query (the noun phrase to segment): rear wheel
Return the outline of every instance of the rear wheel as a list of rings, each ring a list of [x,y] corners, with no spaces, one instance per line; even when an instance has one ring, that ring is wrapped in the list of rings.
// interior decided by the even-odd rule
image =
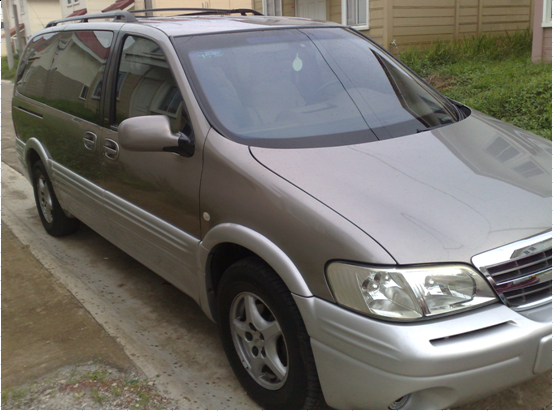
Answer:
[[[320,388],[309,338],[299,311],[289,291],[278,275],[265,263],[257,257],[250,257],[236,263],[226,270],[218,288],[218,322],[220,335],[229,361],[237,377],[249,395],[265,409],[309,409],[314,407],[321,397]]]
[[[35,201],[41,221],[45,229],[50,235],[58,237],[70,234],[77,230],[79,226],[79,220],[67,217],[61,207],[54,192],[52,185],[42,161],[38,160],[33,166],[32,171]]]

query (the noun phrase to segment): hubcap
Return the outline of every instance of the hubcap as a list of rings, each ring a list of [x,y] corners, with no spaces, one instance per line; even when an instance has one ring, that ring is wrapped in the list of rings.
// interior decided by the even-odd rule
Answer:
[[[234,345],[242,363],[248,372],[258,384],[269,390],[276,390],[282,387],[287,379],[288,371],[288,355],[286,343],[280,325],[267,305],[257,295],[244,291],[236,296],[231,306],[230,315],[230,327]]]
[[[52,223],[53,219],[53,206],[51,194],[48,185],[44,176],[40,175],[36,183],[37,187],[38,197],[39,203],[43,216],[48,223]]]

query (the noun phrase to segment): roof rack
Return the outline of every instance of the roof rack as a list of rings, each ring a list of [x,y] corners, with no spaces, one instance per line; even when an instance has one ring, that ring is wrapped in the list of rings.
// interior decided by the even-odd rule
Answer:
[[[46,28],[56,26],[57,24],[72,21],[76,21],[87,22],[91,19],[99,19],[114,18],[114,21],[133,22],[138,22],[135,16],[127,11],[113,11],[115,12],[110,12],[94,14],[89,14],[78,16],[69,17],[49,22],[46,26]]]
[[[200,8],[154,8],[152,9],[132,10],[128,13],[146,13],[150,12],[171,11],[191,11],[194,13],[189,13],[181,14],[181,16],[192,15],[210,15],[233,14],[240,14],[246,17],[247,13],[251,13],[254,15],[264,15],[256,10],[243,8],[235,9],[222,9]]]

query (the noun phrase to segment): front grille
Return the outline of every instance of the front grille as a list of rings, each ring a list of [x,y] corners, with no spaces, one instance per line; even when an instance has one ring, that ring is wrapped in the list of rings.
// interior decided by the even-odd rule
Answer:
[[[486,277],[504,303],[509,306],[520,309],[530,308],[551,301],[552,291],[551,271],[552,265],[551,233],[545,233],[536,237],[520,241],[473,257],[473,263]]]
[[[508,305],[516,307],[533,303],[552,297],[552,283],[550,279],[544,283],[537,284],[510,291],[507,291],[503,293]]]
[[[552,267],[552,250],[550,249],[545,251],[521,258],[517,260],[513,260],[496,265],[487,267],[487,271],[492,277],[496,283],[501,283],[529,275]]]

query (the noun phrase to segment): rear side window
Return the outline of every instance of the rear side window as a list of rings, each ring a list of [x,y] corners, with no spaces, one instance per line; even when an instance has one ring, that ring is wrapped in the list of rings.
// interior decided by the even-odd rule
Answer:
[[[169,118],[173,132],[184,131],[188,136],[191,131],[191,126],[184,102],[168,63],[160,47],[153,41],[138,36],[127,36],[124,42],[117,78],[115,107],[116,107],[116,125],[130,117],[153,115],[164,115]]]
[[[54,58],[57,52],[57,42],[61,33],[49,33],[34,37],[29,44],[19,66],[16,81],[16,89],[18,93],[33,99],[44,102],[44,95],[46,80]]]
[[[99,124],[100,110],[100,103],[103,84],[104,71],[114,36],[112,32],[106,31],[74,31],[62,33],[57,44],[57,51],[54,57],[52,67],[49,74],[44,95],[46,102],[51,106],[79,118]]]

